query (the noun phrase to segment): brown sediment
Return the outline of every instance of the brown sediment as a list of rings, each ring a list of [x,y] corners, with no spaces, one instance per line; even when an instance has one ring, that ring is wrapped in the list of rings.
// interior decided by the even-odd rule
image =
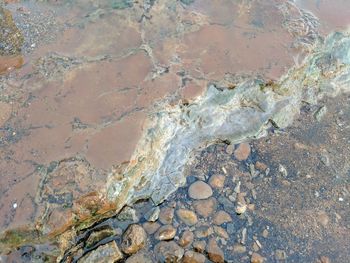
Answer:
[[[24,64],[24,60],[22,56],[0,56],[0,75],[11,71],[19,68]]]
[[[345,0],[333,0],[335,1],[328,0],[320,1],[302,0],[298,1],[298,5],[302,8],[309,10],[315,14],[319,19],[322,25],[322,32],[328,33],[337,30],[342,30],[347,29],[350,25],[350,2]]]
[[[284,18],[275,5],[277,1],[263,1],[263,3],[235,4],[230,1],[198,1],[184,9],[178,2],[157,1],[148,13],[138,6],[122,10],[111,10],[101,5],[94,10],[77,10],[73,7],[71,12],[57,19],[69,24],[51,43],[41,45],[26,57],[27,65],[15,73],[19,76],[9,80],[18,81],[20,89],[6,89],[14,105],[10,119],[8,103],[4,106],[6,110],[0,126],[7,125],[0,131],[2,138],[0,152],[0,170],[4,172],[0,184],[1,199],[0,206],[0,230],[6,230],[36,223],[42,232],[55,236],[73,226],[81,228],[91,225],[100,218],[112,215],[123,206],[130,185],[126,185],[118,204],[106,200],[104,192],[108,173],[112,167],[131,159],[138,143],[144,132],[144,122],[154,110],[154,104],[167,98],[173,103],[183,99],[192,100],[203,93],[210,82],[220,80],[228,73],[235,74],[247,71],[277,80],[293,64],[292,37],[282,25]],[[48,195],[57,203],[46,207]],[[69,191],[73,193],[71,202],[57,198],[66,198]],[[130,163],[136,167],[142,160],[133,159]],[[148,18],[141,19],[141,13],[147,13]],[[133,175],[137,181],[139,174],[136,170]],[[85,168],[79,171],[79,162]],[[19,58],[12,63],[21,64]],[[50,170],[53,163],[60,164]],[[69,167],[61,171],[60,165]],[[18,204],[17,210],[12,207],[14,203]]]

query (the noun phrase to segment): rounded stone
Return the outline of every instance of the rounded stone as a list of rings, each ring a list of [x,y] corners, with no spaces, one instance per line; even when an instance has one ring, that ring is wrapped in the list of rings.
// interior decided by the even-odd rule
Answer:
[[[193,211],[185,209],[180,209],[176,211],[178,218],[184,223],[189,226],[195,225],[198,221],[198,219],[196,215]]]
[[[193,199],[206,199],[212,196],[213,192],[211,187],[206,183],[202,181],[197,181],[190,185],[190,186],[188,190],[189,197]]]
[[[161,225],[157,222],[145,222],[143,225],[143,227],[145,230],[149,235],[153,234],[159,229]]]
[[[208,243],[207,247],[207,251],[209,258],[212,262],[219,263],[223,263],[225,262],[224,258],[224,254],[222,250],[218,245],[215,239],[216,238],[211,238]]]
[[[205,256],[202,254],[197,252],[191,251],[187,251],[185,254],[182,262],[185,263],[204,263],[206,260]]]
[[[254,252],[251,257],[251,263],[262,263],[264,262],[264,258],[259,254],[255,252]]]
[[[206,246],[206,242],[202,240],[203,241],[197,241],[193,242],[193,246],[194,250],[200,253],[204,253]]]
[[[173,241],[160,241],[154,248],[154,252],[157,258],[157,262],[165,263],[166,262],[180,262],[180,261],[183,257],[184,253],[184,249],[178,245]]]
[[[216,175],[212,175],[209,180],[209,185],[214,188],[220,189],[224,187],[226,177],[224,175],[214,174]]]
[[[97,249],[93,250],[87,254],[78,261],[79,263],[81,262],[90,263],[99,262],[103,263],[116,262],[122,259],[123,255],[114,241],[112,241],[104,245],[99,246]]]
[[[141,226],[136,224],[131,224],[127,229],[124,234],[123,234],[121,247],[123,252],[127,254],[133,254],[135,253],[145,246],[147,237],[147,235],[145,231]]]
[[[144,252],[145,251],[140,251],[135,254],[129,257],[125,262],[126,263],[151,263],[153,262],[151,258],[148,253]]]
[[[159,217],[159,221],[163,224],[166,225],[171,224],[174,216],[174,208],[168,207],[164,207],[160,209]]]
[[[224,211],[220,211],[218,212],[214,215],[213,222],[214,224],[219,225],[230,222],[232,222],[232,218],[231,217],[227,212]]]
[[[239,161],[245,161],[249,156],[250,155],[251,149],[250,145],[247,143],[241,143],[238,147],[234,152],[234,154],[235,158]]]
[[[203,200],[197,200],[193,202],[193,206],[197,214],[205,218],[209,217],[216,209],[217,205],[217,202],[215,198],[213,197],[211,197],[211,198]]]
[[[165,226],[160,227],[158,231],[156,232],[155,237],[158,240],[170,240],[174,238],[176,234],[176,229],[171,225],[163,225]]]
[[[213,226],[214,232],[219,236],[227,240],[229,239],[229,236],[227,232],[224,228],[217,226]]]
[[[194,235],[191,231],[185,230],[187,231],[184,231],[179,240],[179,245],[183,247],[187,247],[187,246],[191,245],[194,239]]]

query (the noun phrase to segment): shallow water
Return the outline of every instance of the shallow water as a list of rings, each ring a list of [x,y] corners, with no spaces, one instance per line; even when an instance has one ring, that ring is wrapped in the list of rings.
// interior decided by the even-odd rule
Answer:
[[[92,225],[97,221],[113,216],[127,203],[131,204],[138,199],[151,198],[157,205],[185,183],[185,166],[197,155],[193,152],[218,140],[236,143],[263,135],[266,129],[277,126],[281,128],[291,124],[304,100],[315,105],[320,96],[349,91],[349,37],[347,33],[338,35],[331,32],[346,30],[350,23],[349,4],[346,0],[326,1],[217,1],[80,1],[1,1],[1,32],[0,83],[0,196],[0,229],[3,233],[1,249],[6,252],[20,245],[46,242],[69,230],[73,225],[79,230]],[[64,254],[65,246],[53,255]]]

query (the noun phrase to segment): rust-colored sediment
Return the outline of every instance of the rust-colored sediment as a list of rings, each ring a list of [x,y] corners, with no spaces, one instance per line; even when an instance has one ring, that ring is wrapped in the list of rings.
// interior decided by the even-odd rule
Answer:
[[[26,226],[39,226],[41,232],[55,235],[82,221],[88,221],[92,215],[111,213],[118,205],[104,201],[103,192],[108,172],[113,166],[129,160],[143,131],[143,125],[155,102],[170,96],[175,103],[181,99],[190,100],[202,93],[210,82],[222,80],[226,73],[237,74],[246,72],[263,75],[270,79],[277,79],[293,65],[296,52],[292,47],[294,39],[283,25],[284,18],[278,7],[281,1],[244,1],[237,3],[230,1],[196,1],[193,5],[185,6],[176,1],[157,1],[148,12],[135,3],[133,8],[117,10],[102,5],[98,8],[79,8],[84,1],[78,1],[77,6],[68,7],[60,4],[54,5],[61,15],[55,19],[63,28],[53,41],[43,44],[38,43],[34,51],[25,55],[26,65],[2,81],[6,88],[2,92],[1,97],[7,97],[6,101],[0,100],[0,169],[1,173],[0,188],[0,231]],[[337,8],[328,9],[323,3],[321,11],[314,11],[329,22],[332,28],[343,25],[349,16],[345,15],[334,20]],[[23,63],[22,56],[7,57],[0,58],[0,73],[8,73],[9,69],[20,68]],[[23,6],[30,11],[35,5],[9,2],[12,11]],[[67,192],[73,192],[72,199],[63,206],[57,196],[70,198]],[[92,194],[98,189],[99,196]],[[330,6],[333,1],[326,1]]]

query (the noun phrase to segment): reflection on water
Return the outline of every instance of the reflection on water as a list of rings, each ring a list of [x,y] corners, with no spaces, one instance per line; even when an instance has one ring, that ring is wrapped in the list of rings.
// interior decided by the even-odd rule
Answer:
[[[211,112],[219,111],[220,107],[236,105],[232,89],[253,76],[261,82],[254,83],[255,87],[266,85],[273,90],[280,77],[292,66],[301,64],[303,59],[329,32],[346,28],[349,22],[349,3],[343,0],[331,1],[258,1],[250,0],[230,1],[226,0],[180,1],[131,1],[127,0],[99,1],[0,1],[0,75],[0,175],[0,232],[21,227],[21,231],[7,232],[5,247],[38,240],[52,237],[65,231],[73,225],[83,228],[104,217],[111,216],[129,200],[148,197],[153,194],[143,190],[154,172],[146,158],[164,158],[157,154],[168,149],[174,152],[165,161],[175,166],[168,179],[172,189],[164,188],[160,200],[179,185],[183,167],[191,150],[209,139],[228,136],[224,126],[208,125],[211,134],[196,138],[196,130],[206,123],[191,127],[191,116],[181,124],[184,131],[179,133],[177,123],[181,120],[177,111],[189,103],[199,104],[191,112],[209,118]],[[214,83],[217,88],[229,87],[231,91],[220,100],[217,107],[197,99],[214,92],[206,88]],[[258,132],[260,126],[245,131],[243,119],[261,118],[254,114],[250,118],[239,109],[231,114],[243,117],[237,127],[241,139]],[[277,100],[274,95],[259,98],[258,104],[269,102],[262,123],[277,109],[271,102]],[[165,108],[170,118],[161,119],[161,130],[149,128]],[[118,197],[119,203],[107,199],[106,188],[107,180],[110,196]],[[325,78],[335,79],[331,69],[325,69]],[[165,178],[154,179],[152,189]],[[159,141],[151,139],[158,133]],[[159,174],[168,174],[166,168]],[[167,141],[172,135],[176,140]],[[215,117],[212,122],[221,119]]]

